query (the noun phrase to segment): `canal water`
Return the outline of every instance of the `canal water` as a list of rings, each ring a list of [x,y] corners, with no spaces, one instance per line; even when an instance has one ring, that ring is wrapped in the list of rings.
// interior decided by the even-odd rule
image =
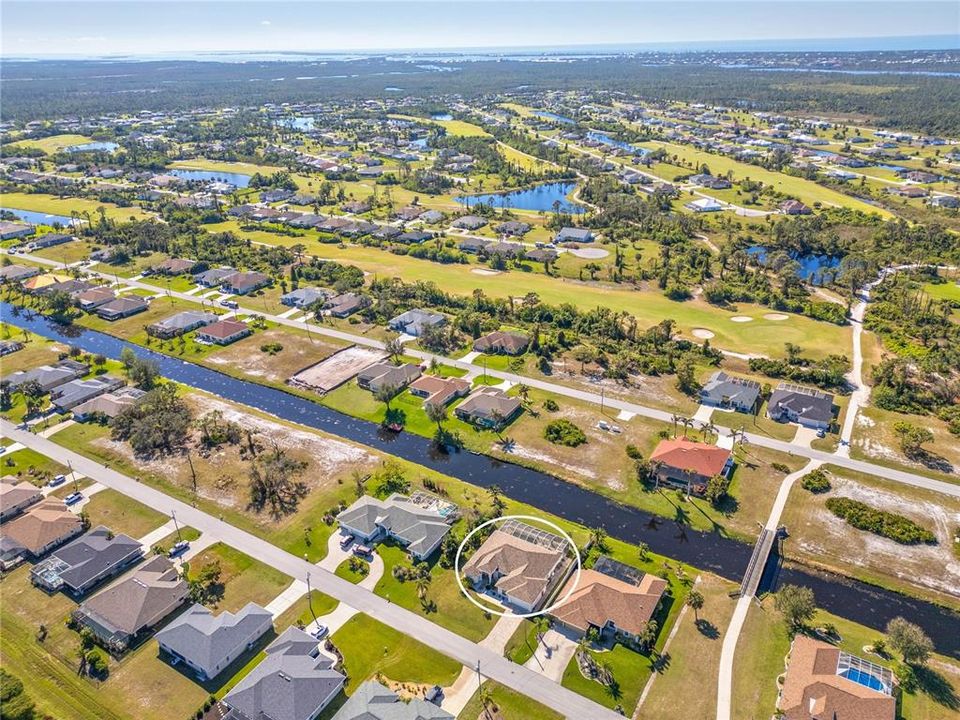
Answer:
[[[5,208],[0,208],[5,212],[11,213],[21,220],[31,224],[53,226],[55,223],[65,227],[73,225],[75,221],[71,217],[59,215],[26,210]],[[79,220],[76,222],[83,222],[83,220]]]
[[[481,487],[499,486],[506,496],[587,527],[603,527],[611,537],[633,544],[646,543],[650,550],[739,582],[745,572],[753,547],[717,533],[697,532],[679,523],[626,506],[545,473],[466,452],[448,454],[435,451],[432,441],[414,434],[383,431],[378,425],[344,415],[304,398],[244,380],[137,346],[100,332],[74,326],[62,326],[37,313],[0,301],[0,319],[39,334],[117,360],[125,347],[156,362],[164,377],[260,410],[386,452]],[[838,576],[791,568],[778,568],[772,562],[761,588],[775,582],[805,585],[813,588],[820,608],[879,630],[891,619],[901,615],[920,625],[935,641],[939,652],[960,658],[960,615],[934,605]]]
[[[554,212],[554,202],[560,202],[560,212],[575,214],[584,213],[585,208],[573,202],[567,197],[573,190],[576,183],[567,181],[540,184],[530,188],[501,193],[492,193],[457,197],[456,201],[469,207],[479,204],[485,204],[497,208],[503,207],[514,209],[549,212]]]
[[[613,138],[606,134],[594,131],[588,131],[587,137],[602,144],[621,149],[638,156],[646,155],[650,152],[644,148],[632,145],[629,143]]]

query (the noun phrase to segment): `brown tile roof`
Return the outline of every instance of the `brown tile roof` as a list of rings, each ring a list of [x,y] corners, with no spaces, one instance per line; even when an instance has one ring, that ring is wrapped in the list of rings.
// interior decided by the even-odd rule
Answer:
[[[794,639],[791,649],[789,664],[778,705],[783,712],[785,720],[893,720],[896,716],[896,701],[894,697],[855,682],[838,674],[838,667],[841,651],[830,644],[804,636],[799,635]]]
[[[35,554],[43,548],[59,539],[67,539],[78,533],[82,525],[80,517],[70,512],[61,500],[45,499],[34,506],[27,513],[3,526],[3,534],[15,540],[29,551]]]
[[[26,481],[18,481],[18,478],[11,476],[5,476],[0,482],[0,509],[5,513],[9,508],[13,508],[31,502],[34,498],[39,500],[42,496],[38,488],[31,483]]]
[[[572,587],[576,588],[565,603],[551,613],[559,621],[584,633],[592,626],[602,629],[609,620],[619,629],[638,636],[652,616],[667,585],[665,580],[649,574],[644,575],[638,587],[592,569],[581,570],[579,582],[574,574],[559,594],[560,599],[565,597]]]
[[[730,450],[682,438],[662,440],[651,454],[650,460],[681,470],[690,470],[702,476],[711,477],[721,472],[730,456]]]
[[[249,328],[246,323],[230,319],[226,319],[211,324],[207,326],[200,331],[202,335],[220,339],[228,338],[240,333],[246,332]]]
[[[424,375],[410,384],[409,388],[427,394],[425,402],[432,403],[437,402],[446,403],[455,395],[464,393],[471,387],[470,382],[459,378],[446,378],[434,376]]]
[[[564,556],[563,550],[554,550],[522,539],[497,529],[471,557],[462,570],[469,577],[476,578],[482,573],[492,577],[495,573],[503,575],[495,584],[498,589],[508,595],[529,604],[536,602],[549,582],[550,574]]]

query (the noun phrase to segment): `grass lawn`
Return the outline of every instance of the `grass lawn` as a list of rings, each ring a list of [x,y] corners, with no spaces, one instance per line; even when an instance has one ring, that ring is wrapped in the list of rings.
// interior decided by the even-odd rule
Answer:
[[[165,514],[131,499],[119,492],[108,488],[93,495],[83,509],[90,518],[91,526],[104,525],[117,533],[124,533],[135,539],[140,538],[164,524],[169,518]]]
[[[93,249],[92,243],[83,240],[69,242],[43,249],[34,252],[35,255],[66,264],[74,263],[88,258]]]
[[[154,543],[151,549],[156,548],[163,548],[165,552],[170,549],[175,543],[182,539],[183,541],[192,542],[200,538],[201,532],[189,526],[181,526],[179,534],[175,531]]]
[[[396,114],[392,114],[388,117],[408,120],[423,124],[427,124],[438,125],[446,129],[447,133],[452,136],[475,137],[489,137],[489,134],[483,128],[461,120],[436,120],[406,115]]]
[[[614,684],[609,687],[583,676],[575,657],[571,659],[564,673],[562,681],[563,686],[609,708],[622,707],[628,716],[632,714],[644,685],[652,671],[650,659],[618,643],[609,651],[589,651],[599,664],[609,666],[614,678]]]
[[[539,642],[537,625],[528,619],[524,619],[508,641],[504,650],[504,656],[520,666],[532,657]]]
[[[762,603],[751,603],[746,620],[737,644],[734,662],[736,670],[733,674],[731,709],[734,718],[753,718],[770,717],[774,712],[778,689],[776,679],[784,670],[784,659],[789,649],[790,640],[780,616],[773,608],[773,598],[768,598]]]
[[[687,720],[691,718],[713,718],[716,712],[716,691],[722,642],[736,603],[728,595],[737,585],[711,574],[703,574],[697,588],[704,596],[704,606],[699,613],[701,625],[695,624],[692,610],[688,610],[667,650],[669,654],[669,665],[653,682],[651,689],[640,710],[643,716],[645,709],[655,710],[656,717],[662,720]],[[691,677],[696,677],[696,692],[690,692]]]
[[[431,568],[431,579],[426,598],[436,604],[436,610],[425,611],[418,597],[416,581],[401,582],[392,576],[392,569],[396,564],[410,566],[410,560],[404,551],[396,545],[381,543],[376,550],[384,560],[385,571],[375,588],[376,594],[389,598],[391,602],[424,616],[428,619],[475,642],[485,637],[495,625],[497,618],[479,611],[461,594],[452,569],[444,569],[436,561]]]
[[[37,704],[39,711],[52,717],[74,720],[122,720],[130,717],[130,708],[136,707],[138,717],[148,720],[164,720],[188,717],[202,704],[207,695],[206,691],[157,657],[157,644],[151,640],[128,653],[119,661],[109,660],[109,677],[103,681],[78,676],[75,652],[79,644],[78,635],[67,628],[64,621],[76,605],[63,594],[46,595],[29,583],[29,566],[22,566],[5,577],[0,587],[0,623],[4,629],[0,636],[0,659],[4,668],[22,681],[26,691]],[[41,643],[36,640],[37,627],[42,623],[48,628],[48,637]]]
[[[369,573],[369,563],[363,560],[360,561],[364,570],[356,572],[350,567],[350,557],[339,564],[335,570],[337,576],[347,580],[352,583],[357,584],[363,580]]]
[[[330,613],[338,606],[339,602],[334,598],[316,590],[311,590],[309,597],[305,595],[297,600],[294,604],[278,617],[275,622],[275,627],[278,633],[281,633],[289,627],[299,622],[305,626],[313,622],[314,615],[319,618]]]
[[[92,138],[83,135],[75,134],[61,134],[35,139],[26,139],[15,142],[7,146],[9,148],[35,148],[40,150],[47,154],[53,154],[62,150],[67,147],[85,144],[93,142]]]
[[[196,158],[187,160],[178,160],[170,163],[168,167],[172,169],[190,169],[242,174],[267,173],[274,173],[286,170],[282,167],[243,162],[232,162],[212,160],[204,158]]]
[[[222,543],[216,543],[190,560],[189,564],[191,576],[202,567],[217,561],[221,568],[221,582],[224,586],[223,598],[215,604],[216,609],[236,612],[250,601],[265,606],[285,589],[293,581],[289,576]]]
[[[364,614],[357,614],[345,623],[330,639],[343,654],[345,671],[348,676],[346,691],[350,694],[363,682],[378,674],[397,682],[447,686],[451,685],[460,673],[460,664],[435,650]]]
[[[152,216],[140,207],[123,207],[84,198],[76,198],[70,197],[61,199],[54,196],[40,193],[4,193],[0,198],[0,204],[7,208],[28,210],[70,217],[71,211],[82,212],[89,212],[94,222],[98,222],[99,208],[103,207],[108,218],[120,221],[127,221],[131,218],[142,219]]]
[[[948,282],[936,284],[930,283],[924,285],[922,289],[925,293],[934,298],[944,300],[949,300],[960,304],[960,286],[956,282],[948,281]]]
[[[711,417],[711,422],[719,427],[739,430],[741,426],[747,432],[785,441],[791,441],[796,434],[797,426],[791,424],[774,421],[766,416],[766,402],[764,401],[756,414],[749,414],[738,412],[732,412],[720,409],[715,409]]]
[[[1,475],[13,475],[23,480],[27,480],[39,486],[43,485],[56,474],[68,474],[68,469],[54,460],[48,458],[29,448],[25,448],[9,453],[4,453],[0,460]]]
[[[563,716],[556,712],[527,697],[491,680],[486,680],[485,687],[489,691],[496,713],[495,717],[505,720],[562,720]],[[458,716],[459,720],[478,720],[484,710],[479,690],[471,698]],[[490,707],[491,712],[494,712],[494,707]]]

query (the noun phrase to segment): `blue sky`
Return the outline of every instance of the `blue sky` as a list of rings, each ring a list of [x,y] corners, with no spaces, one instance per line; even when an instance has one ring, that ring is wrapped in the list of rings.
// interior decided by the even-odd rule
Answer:
[[[354,0],[350,2],[233,0],[183,2],[163,0],[2,0],[2,55],[9,56],[152,54],[239,51],[294,51],[327,52],[362,50],[522,47],[646,43],[758,41],[776,39],[843,38],[960,34],[960,3],[920,0],[881,1],[767,0],[756,2],[729,2],[718,0],[605,2],[601,0],[513,0],[443,0],[424,2]]]

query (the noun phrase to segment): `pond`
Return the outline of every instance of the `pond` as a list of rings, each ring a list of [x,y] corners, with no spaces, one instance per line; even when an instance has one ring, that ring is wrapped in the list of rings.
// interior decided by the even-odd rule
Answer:
[[[611,537],[630,543],[644,542],[650,550],[739,582],[749,562],[753,547],[718,532],[697,532],[681,522],[649,514],[637,508],[622,504],[541,471],[466,452],[438,453],[431,440],[406,432],[397,434],[382,430],[378,425],[339,413],[310,400],[146,349],[100,332],[75,326],[62,326],[37,313],[0,301],[0,319],[46,337],[74,345],[85,351],[118,360],[124,347],[156,362],[163,377],[260,410],[292,422],[306,425],[414,462],[479,487],[499,486],[506,496],[586,527],[604,527]],[[772,558],[761,586],[765,590],[783,582],[813,588],[819,608],[880,630],[898,614],[923,627],[929,636],[937,637],[937,651],[955,657],[960,656],[960,615],[942,607],[845,577],[785,565]]]
[[[113,152],[120,146],[116,142],[97,141],[65,147],[65,150],[70,153],[98,151]]]
[[[643,148],[634,146],[624,141],[618,140],[603,133],[592,131],[588,131],[587,137],[599,143],[625,150],[635,155],[646,155],[649,151]]]
[[[448,121],[453,120],[453,116],[448,113],[435,113],[430,116],[432,120],[439,121]]]
[[[809,253],[807,254],[792,254],[791,258],[799,264],[797,276],[803,280],[817,284],[822,283],[825,274],[839,267],[841,259],[837,257]],[[754,257],[762,264],[766,262],[768,248],[761,246],[754,246],[747,249],[748,253]]]
[[[575,120],[558,114],[546,111],[534,111],[533,115],[540,118],[551,120],[565,124],[575,124]]]
[[[30,224],[51,226],[56,223],[62,226],[68,226],[74,224],[74,220],[71,217],[34,211],[16,209],[2,208],[3,212],[13,213],[19,219]],[[81,219],[75,222],[84,222]]]
[[[169,172],[173,175],[189,181],[200,181],[204,182],[219,181],[227,182],[239,188],[244,188],[248,186],[250,181],[250,175],[238,173],[219,171],[196,170],[186,169],[175,169]]]
[[[275,125],[297,130],[313,130],[315,127],[315,119],[312,117],[305,117],[298,116],[294,117],[281,118],[275,121]]]
[[[573,202],[567,197],[577,184],[568,180],[538,185],[533,187],[504,193],[492,193],[459,197],[456,201],[469,207],[478,204],[486,204],[498,208],[502,207],[521,210],[553,212],[555,202],[560,202],[560,211],[565,213],[578,214],[583,213],[586,208]]]

